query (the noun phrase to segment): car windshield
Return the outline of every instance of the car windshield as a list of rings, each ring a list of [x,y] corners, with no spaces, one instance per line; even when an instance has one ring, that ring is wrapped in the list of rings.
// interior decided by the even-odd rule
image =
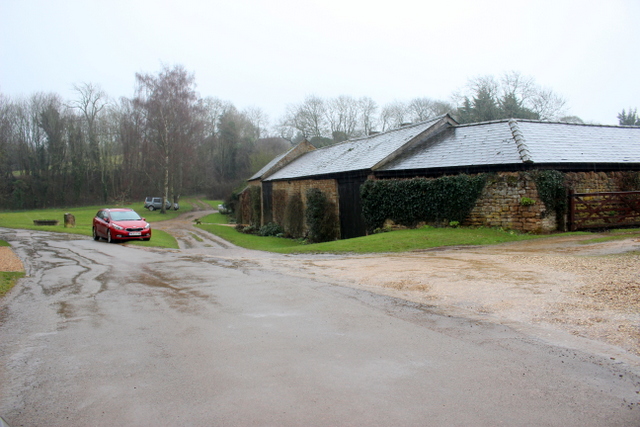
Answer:
[[[113,211],[109,214],[111,214],[111,219],[114,221],[130,221],[141,220],[141,218],[136,212],[132,211]]]

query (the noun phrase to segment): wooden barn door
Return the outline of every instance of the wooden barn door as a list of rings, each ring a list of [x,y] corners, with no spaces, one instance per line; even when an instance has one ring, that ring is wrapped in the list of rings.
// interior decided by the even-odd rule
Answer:
[[[339,202],[341,239],[358,237],[366,235],[366,227],[362,213],[362,206],[360,196],[360,187],[366,179],[366,177],[351,178],[338,180]]]
[[[273,221],[272,194],[272,182],[262,182],[262,225],[267,224]]]

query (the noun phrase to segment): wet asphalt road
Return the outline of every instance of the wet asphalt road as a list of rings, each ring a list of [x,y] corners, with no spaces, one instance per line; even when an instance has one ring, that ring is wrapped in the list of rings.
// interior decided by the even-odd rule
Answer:
[[[426,307],[317,280],[313,281],[270,269],[256,259],[230,256],[230,248],[211,244],[180,250],[149,250],[76,236],[0,228],[0,238],[10,241],[25,264],[28,276],[0,303],[0,414],[13,426],[155,426],[159,425],[216,426],[496,426],[625,426],[640,425],[640,376],[622,362],[546,344],[506,327],[438,314]]]

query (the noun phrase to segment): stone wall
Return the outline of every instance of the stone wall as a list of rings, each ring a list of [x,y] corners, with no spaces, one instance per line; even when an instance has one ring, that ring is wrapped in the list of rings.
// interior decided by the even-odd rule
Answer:
[[[252,211],[251,206],[251,194],[250,187],[261,187],[261,184],[258,180],[248,182],[247,188],[239,195],[239,202],[235,208],[236,212],[235,211],[236,221],[239,224],[250,224]]]
[[[548,232],[558,229],[555,213],[546,211],[544,204],[539,197],[535,183],[530,172],[503,172],[491,176],[481,196],[465,225],[499,227],[529,232]],[[565,181],[567,188],[579,193],[627,191],[635,189],[630,187],[636,176],[637,172],[571,172],[565,174]],[[532,200],[534,204],[528,205],[523,197]]]
[[[464,225],[476,226],[499,227],[527,232],[541,233],[555,231],[558,227],[555,212],[547,212],[544,204],[540,198],[531,172],[503,172],[490,175],[482,194]],[[339,218],[339,201],[337,181],[332,179],[325,180],[307,180],[273,181],[272,191],[273,221],[284,226],[284,214],[289,198],[294,194],[299,194],[306,208],[306,191],[310,188],[318,188],[335,204],[337,217]],[[640,175],[636,172],[573,172],[565,174],[567,188],[579,192],[602,192],[638,190],[629,186],[631,182],[640,182]]]
[[[525,172],[504,172],[490,175],[482,194],[464,225],[478,226],[499,227],[529,232],[542,232],[551,231],[556,228],[555,213],[547,214],[544,204],[539,198],[535,183],[529,174]]]
[[[627,188],[629,181],[633,180],[633,174],[639,174],[635,172],[617,171],[615,172],[587,172],[569,173],[565,174],[565,179],[568,187],[577,193],[609,192],[622,191],[638,191],[640,188]]]
[[[284,227],[285,215],[286,206],[292,195],[296,194],[300,195],[304,208],[306,212],[306,191],[311,188],[316,188],[323,192],[329,201],[334,203],[336,207],[336,214],[339,219],[339,201],[337,181],[332,179],[325,180],[302,180],[280,181],[274,181],[272,185],[272,195],[273,221]]]

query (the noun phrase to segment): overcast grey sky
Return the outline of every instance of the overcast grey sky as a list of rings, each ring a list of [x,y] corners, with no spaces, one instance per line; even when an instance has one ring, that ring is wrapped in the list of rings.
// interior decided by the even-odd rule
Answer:
[[[39,91],[60,93],[66,100],[74,98],[73,83],[98,83],[111,97],[133,96],[136,72],[157,73],[163,65],[180,64],[195,75],[199,94],[230,101],[240,109],[253,106],[262,108],[274,121],[284,113],[287,104],[301,102],[310,93],[326,98],[342,95],[369,96],[381,105],[396,100],[406,101],[422,96],[447,100],[472,77],[516,70],[568,99],[569,113],[592,123],[617,124],[616,113],[631,107],[640,107],[640,0],[429,1],[409,0],[376,1],[346,0],[178,0],[0,0],[0,93],[11,96],[30,95]]]

